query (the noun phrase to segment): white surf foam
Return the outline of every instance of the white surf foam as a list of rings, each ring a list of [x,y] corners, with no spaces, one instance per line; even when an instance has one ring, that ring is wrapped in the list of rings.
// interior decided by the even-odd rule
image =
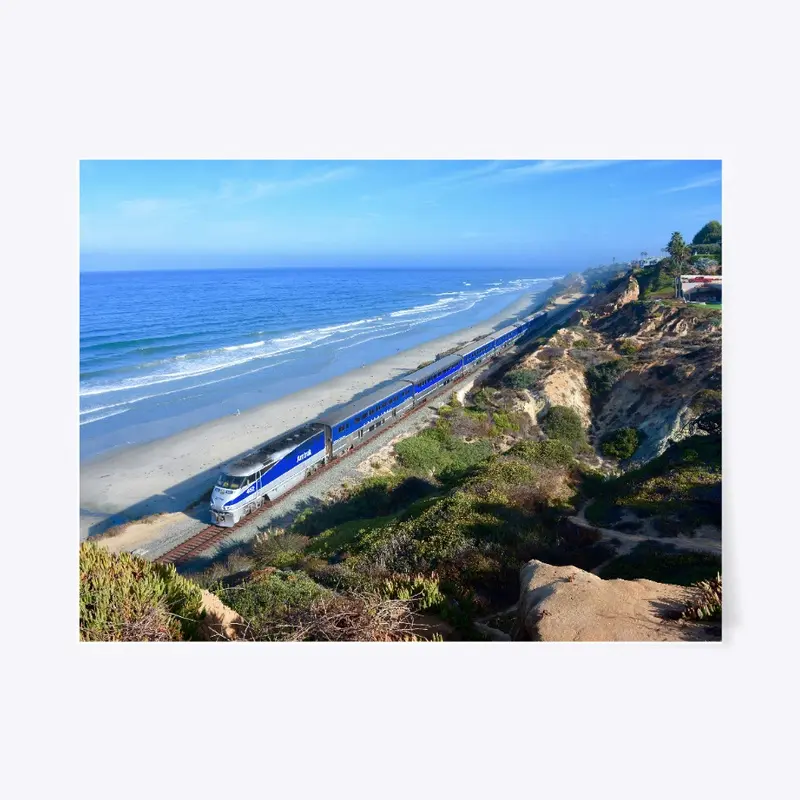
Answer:
[[[123,409],[114,410],[107,413],[96,416],[89,418],[80,421],[80,426],[94,422],[124,413],[125,413],[130,409],[126,408],[121,408]]]
[[[376,338],[386,338],[413,327],[469,310],[486,297],[520,292],[539,282],[552,279],[519,279],[504,285],[500,283],[481,289],[471,288],[453,292],[437,293],[435,301],[377,316],[295,332],[269,339],[212,349],[195,353],[186,353],[141,365],[139,374],[112,381],[99,379],[87,381],[80,390],[80,397],[100,396],[123,391],[132,391],[164,384],[195,379],[223,370],[239,367],[255,360],[272,359],[287,354],[356,339],[354,343],[336,349],[346,349]],[[80,412],[85,416],[102,409],[127,406],[134,402],[195,387],[188,386],[169,391],[149,394],[120,403],[109,404]],[[217,380],[228,380],[250,372],[246,372],[222,377]],[[264,369],[286,362],[280,361],[257,369]],[[199,385],[208,385],[219,381],[209,381]],[[471,283],[463,282],[465,287],[470,287]]]
[[[234,351],[243,349],[247,349],[262,346],[266,343],[262,340],[262,341],[226,347],[221,348],[226,351]]]

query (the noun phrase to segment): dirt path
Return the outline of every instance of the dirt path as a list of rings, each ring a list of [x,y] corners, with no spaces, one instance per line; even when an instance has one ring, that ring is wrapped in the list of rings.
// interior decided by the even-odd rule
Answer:
[[[577,515],[568,517],[568,520],[577,526],[600,534],[603,541],[614,539],[620,542],[618,549],[614,556],[591,570],[592,574],[598,574],[606,565],[620,557],[627,555],[639,544],[643,542],[650,542],[673,546],[678,549],[688,550],[696,552],[707,552],[721,555],[721,539],[710,538],[701,536],[688,537],[680,535],[676,537],[662,537],[652,534],[642,534],[626,533],[593,525],[586,518],[585,513],[586,509],[593,501],[589,500],[579,511]]]

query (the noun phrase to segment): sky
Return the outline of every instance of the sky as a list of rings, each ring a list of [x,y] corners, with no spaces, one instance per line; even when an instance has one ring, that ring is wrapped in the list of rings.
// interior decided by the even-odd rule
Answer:
[[[639,257],[642,250],[656,256],[676,229],[688,240],[710,219],[721,220],[721,161],[549,161],[82,161],[80,170],[81,270],[152,269],[237,266],[288,267],[514,267],[578,269]]]

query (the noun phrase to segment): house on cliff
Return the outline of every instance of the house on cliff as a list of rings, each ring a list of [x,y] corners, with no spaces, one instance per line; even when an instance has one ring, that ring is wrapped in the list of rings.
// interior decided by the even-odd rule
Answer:
[[[686,302],[707,303],[722,303],[722,275],[681,275],[676,278],[676,297]]]

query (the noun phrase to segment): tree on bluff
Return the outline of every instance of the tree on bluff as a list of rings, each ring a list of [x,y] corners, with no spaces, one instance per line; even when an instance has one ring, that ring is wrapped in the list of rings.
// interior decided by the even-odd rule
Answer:
[[[685,266],[689,261],[691,257],[691,249],[685,242],[680,232],[676,231],[672,233],[671,238],[666,248],[671,261],[673,277],[682,273]]]
[[[722,232],[721,223],[715,220],[712,220],[702,227],[693,238],[692,244],[695,245],[721,244],[722,238]]]

